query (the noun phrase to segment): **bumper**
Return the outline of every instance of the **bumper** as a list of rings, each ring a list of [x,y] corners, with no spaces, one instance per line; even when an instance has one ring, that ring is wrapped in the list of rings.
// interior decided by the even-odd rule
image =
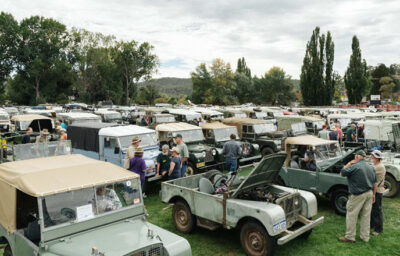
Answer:
[[[301,216],[300,215],[298,221],[299,221],[305,224],[305,225],[301,227],[296,230],[292,231],[287,230],[281,234],[285,234],[282,237],[277,240],[277,244],[279,245],[283,245],[304,233],[323,223],[325,217],[321,217],[315,220],[316,221],[309,220]]]

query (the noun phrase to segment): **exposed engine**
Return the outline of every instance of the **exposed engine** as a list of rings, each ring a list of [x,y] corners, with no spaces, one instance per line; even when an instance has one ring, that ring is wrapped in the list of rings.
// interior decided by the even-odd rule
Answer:
[[[239,195],[238,196],[239,199],[251,200],[256,201],[263,201],[271,203],[276,203],[276,200],[280,198],[284,197],[290,194],[289,192],[275,192],[268,188],[270,187],[258,187],[251,190],[247,191],[244,192]]]

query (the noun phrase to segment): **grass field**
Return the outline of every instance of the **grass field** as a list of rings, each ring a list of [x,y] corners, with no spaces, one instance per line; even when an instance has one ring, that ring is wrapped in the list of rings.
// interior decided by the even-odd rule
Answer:
[[[391,255],[400,255],[400,195],[395,198],[383,200],[384,220],[384,234],[377,237],[371,237],[370,243],[364,243],[357,236],[357,242],[354,244],[344,244],[337,241],[338,237],[344,235],[345,229],[345,218],[341,216],[336,215],[331,208],[330,203],[326,198],[318,197],[319,208],[319,212],[318,216],[325,216],[325,222],[320,226],[316,227],[311,235],[307,240],[298,238],[283,246],[276,246],[275,255],[315,256],[319,255],[328,256],[348,256]],[[156,189],[145,198],[145,203],[149,216],[148,220],[152,223],[186,238],[191,245],[193,256],[235,256],[244,255],[240,243],[238,230],[229,230],[219,229],[215,231],[210,231],[200,228],[196,228],[194,233],[187,235],[177,232],[173,225],[171,215],[171,208],[163,210],[167,205],[162,203]],[[240,174],[247,173],[246,171]]]

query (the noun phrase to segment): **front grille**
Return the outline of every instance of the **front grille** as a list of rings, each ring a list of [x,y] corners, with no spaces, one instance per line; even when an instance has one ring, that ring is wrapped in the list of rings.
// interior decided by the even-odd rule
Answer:
[[[128,256],[162,256],[163,254],[163,252],[162,245],[154,245],[146,248],[144,248],[138,251],[127,255]]]
[[[251,145],[248,143],[243,143],[242,146],[242,155],[245,156],[249,156],[251,152]]]
[[[288,228],[292,226],[297,220],[297,215],[301,214],[302,204],[301,206],[302,201],[300,195],[301,194],[296,193],[295,194],[289,195],[285,197],[281,198],[280,198],[275,202],[279,205],[284,209],[285,213],[287,226]],[[295,203],[297,200],[297,206]]]
[[[205,161],[206,162],[210,162],[214,161],[214,158],[212,154],[211,150],[206,150]]]

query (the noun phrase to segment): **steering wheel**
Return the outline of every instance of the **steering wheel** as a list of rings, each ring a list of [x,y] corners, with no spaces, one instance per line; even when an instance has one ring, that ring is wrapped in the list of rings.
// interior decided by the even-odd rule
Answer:
[[[76,218],[76,214],[75,211],[70,208],[62,208],[60,212],[61,215],[71,220],[72,220]]]

